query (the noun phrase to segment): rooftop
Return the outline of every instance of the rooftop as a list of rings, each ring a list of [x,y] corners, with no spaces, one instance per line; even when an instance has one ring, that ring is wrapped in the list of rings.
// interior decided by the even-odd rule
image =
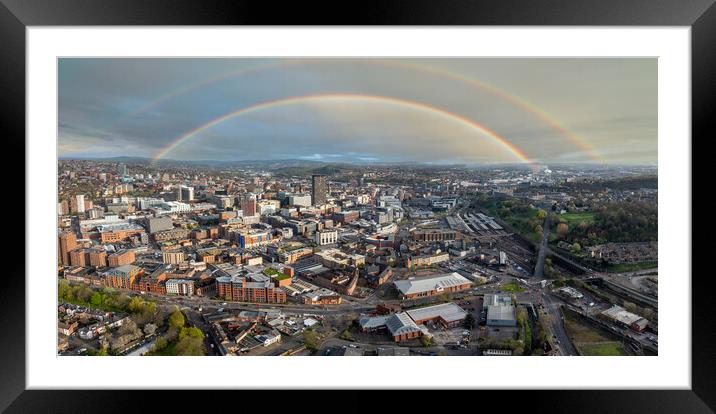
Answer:
[[[602,312],[602,314],[608,317],[625,324],[630,325],[639,321],[644,318],[640,316],[627,311],[619,306],[614,305],[613,307]]]
[[[386,320],[386,324],[392,335],[394,336],[420,331],[420,329],[410,317],[407,313],[403,312],[390,315]]]
[[[510,305],[492,305],[487,307],[487,320],[496,320],[511,321],[515,320],[515,310],[514,306]]]
[[[414,320],[423,320],[436,318],[438,316],[447,323],[462,320],[467,316],[467,312],[451,301],[447,303],[432,306],[409,310],[406,313]]]
[[[403,295],[412,294],[434,290],[441,290],[445,288],[453,287],[465,284],[470,284],[470,281],[456,272],[453,272],[426,278],[416,279],[401,280],[394,282],[395,286]]]

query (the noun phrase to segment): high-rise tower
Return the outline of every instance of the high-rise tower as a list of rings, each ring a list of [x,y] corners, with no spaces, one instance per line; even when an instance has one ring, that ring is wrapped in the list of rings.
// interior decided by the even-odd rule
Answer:
[[[319,175],[317,174],[312,176],[312,189],[311,193],[313,205],[322,205],[326,203],[328,190],[326,179],[326,175]]]

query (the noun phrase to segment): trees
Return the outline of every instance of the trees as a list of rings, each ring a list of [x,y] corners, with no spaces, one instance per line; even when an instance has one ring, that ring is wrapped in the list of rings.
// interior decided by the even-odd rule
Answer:
[[[58,297],[61,299],[68,300],[72,300],[72,289],[70,285],[65,281],[60,281],[58,284]]]
[[[305,330],[303,333],[303,342],[307,349],[313,350],[317,350],[318,348],[318,336],[316,332],[312,330]]]
[[[186,338],[197,338],[202,339],[204,336],[201,330],[195,327],[185,327],[180,329],[179,336],[178,336],[180,341]]]
[[[165,348],[168,344],[168,342],[166,338],[162,336],[159,336],[155,342],[154,346],[153,347],[153,351],[159,351]]]
[[[95,307],[99,307],[103,304],[104,300],[104,296],[100,293],[98,292],[94,292],[96,293],[93,293],[90,299],[90,304]]]
[[[144,334],[148,336],[151,335],[152,335],[156,332],[157,326],[151,323],[147,323],[144,327],[143,330]]]
[[[422,335],[420,338],[420,339],[422,346],[427,348],[428,347],[432,346],[432,338],[426,335]]]
[[[476,323],[475,319],[472,313],[468,313],[464,320],[463,325],[466,329],[471,329],[475,327]]]
[[[142,298],[138,296],[134,296],[136,297],[132,297],[127,306],[127,308],[130,312],[135,313],[139,312],[141,306],[143,302]]]
[[[121,352],[126,345],[143,335],[141,331],[132,319],[129,319],[123,323],[110,340],[110,347],[114,353]]]
[[[353,341],[353,338],[348,329],[345,329],[341,334],[341,339],[347,340],[349,341]]]
[[[177,342],[175,349],[177,355],[182,356],[200,356],[205,354],[205,348],[203,338],[199,338],[192,336],[186,336]]]
[[[174,311],[173,311],[169,317],[169,326],[173,328],[179,329],[185,325],[185,319],[183,314],[176,306]]]
[[[557,226],[557,234],[559,234],[561,236],[566,236],[569,230],[569,225],[566,223],[559,223]]]

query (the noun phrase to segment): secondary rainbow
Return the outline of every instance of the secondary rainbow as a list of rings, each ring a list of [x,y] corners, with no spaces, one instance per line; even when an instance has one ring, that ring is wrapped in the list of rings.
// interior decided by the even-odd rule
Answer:
[[[560,133],[563,137],[583,151],[594,161],[602,163],[606,162],[593,145],[570,130],[554,117],[535,105],[515,95],[497,87],[470,77],[436,67],[419,64],[404,60],[380,59],[317,59],[295,59],[265,64],[226,73],[185,86],[169,92],[122,116],[112,123],[111,127],[181,95],[187,94],[206,86],[233,78],[260,72],[266,70],[278,69],[293,66],[324,64],[345,64],[349,62],[353,64],[364,64],[406,69],[448,79],[457,82],[462,83],[502,99],[530,114]]]
[[[217,117],[181,135],[157,153],[153,159],[155,163],[164,157],[175,148],[208,129],[236,117],[267,109],[310,102],[337,100],[343,100],[379,103],[400,106],[441,116],[454,122],[462,124],[491,139],[515,157],[519,162],[534,165],[525,153],[499,134],[483,125],[475,121],[458,114],[420,102],[399,98],[374,95],[352,94],[318,94],[312,95],[296,96],[267,101],[252,105]]]

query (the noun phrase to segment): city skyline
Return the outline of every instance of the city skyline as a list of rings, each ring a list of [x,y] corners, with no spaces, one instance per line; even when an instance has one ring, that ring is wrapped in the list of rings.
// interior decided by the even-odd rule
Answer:
[[[564,163],[629,164],[657,164],[656,117],[656,59],[252,59],[59,59],[59,158],[145,157],[155,159],[235,161],[297,159],[331,162],[413,162],[443,164]]]

